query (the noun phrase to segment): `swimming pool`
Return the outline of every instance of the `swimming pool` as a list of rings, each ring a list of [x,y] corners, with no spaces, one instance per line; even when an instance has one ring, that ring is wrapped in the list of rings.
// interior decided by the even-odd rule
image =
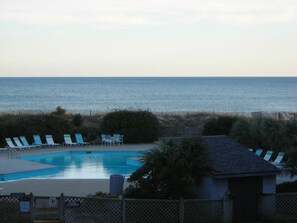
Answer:
[[[101,151],[100,152],[94,151],[90,152],[84,151],[72,151],[68,152],[64,152],[43,154],[28,156],[24,156],[20,159],[29,161],[57,166],[57,171],[53,173],[44,173],[37,176],[31,173],[22,174],[22,178],[56,179],[109,179],[111,174],[119,174],[123,175],[127,177],[138,168],[142,164],[135,162],[127,162],[132,158],[138,157],[142,152],[119,152],[109,151],[105,152]]]

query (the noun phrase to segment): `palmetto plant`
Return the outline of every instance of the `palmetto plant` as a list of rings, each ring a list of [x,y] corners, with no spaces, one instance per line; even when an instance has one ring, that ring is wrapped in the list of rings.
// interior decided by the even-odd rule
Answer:
[[[201,178],[205,167],[209,165],[207,157],[207,150],[204,144],[199,139],[193,139],[182,142],[181,146],[170,143],[168,144],[163,144],[155,148],[144,153],[142,157],[143,166],[134,172],[128,180],[132,184],[126,191],[126,196],[130,197],[149,198],[168,198],[193,197],[193,187]]]

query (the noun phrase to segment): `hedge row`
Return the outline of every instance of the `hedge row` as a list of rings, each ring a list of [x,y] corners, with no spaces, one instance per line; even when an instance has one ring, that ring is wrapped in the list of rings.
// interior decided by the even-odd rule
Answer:
[[[73,134],[80,131],[88,141],[98,141],[100,134],[110,134],[119,133],[125,135],[124,142],[131,143],[147,143],[152,142],[158,138],[159,132],[159,124],[157,119],[150,111],[133,111],[123,110],[112,112],[103,117],[103,120],[99,121],[94,120],[90,123],[85,122],[86,117],[83,117],[79,114],[66,114],[66,111],[58,107],[56,111],[49,114],[21,114],[17,115],[9,114],[0,115],[0,127],[1,147],[5,145],[5,137],[25,136],[30,143],[32,143],[34,134],[38,134],[42,137],[47,134],[52,134],[56,142],[63,142],[63,134]]]
[[[159,124],[158,120],[155,115],[148,111],[136,111],[124,110],[120,110],[107,114],[104,118],[102,124],[102,132],[105,132],[107,134],[119,133],[125,135],[125,142],[130,143],[147,143],[152,142],[158,138],[159,134]]]

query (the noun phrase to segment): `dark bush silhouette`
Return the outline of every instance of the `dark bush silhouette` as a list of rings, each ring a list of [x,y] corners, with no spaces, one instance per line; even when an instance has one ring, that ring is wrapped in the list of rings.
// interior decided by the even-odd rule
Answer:
[[[287,151],[285,150],[293,147],[293,141],[290,139],[287,126],[281,121],[277,121],[272,119],[266,118],[256,118],[248,121],[246,120],[240,120],[235,123],[231,129],[230,136],[238,142],[245,146],[253,148],[261,148],[267,150],[272,150],[277,152],[282,151]]]
[[[38,134],[42,137],[43,141],[46,134],[51,134],[57,142],[63,142],[63,134],[72,133],[73,127],[70,120],[65,116],[49,114],[29,115],[6,115],[0,116],[0,124],[1,144],[5,146],[4,138],[8,137],[25,136],[30,144],[32,143],[34,134]]]
[[[208,136],[209,135],[225,135],[229,136],[230,132],[231,129],[233,125],[239,118],[235,117],[225,116],[221,116],[216,119],[212,119],[205,124],[202,133],[202,135]]]
[[[102,124],[102,133],[107,134],[111,134],[118,133],[124,135],[124,141],[128,143],[147,143],[155,141],[158,137],[159,133],[159,124],[158,120],[155,115],[148,111],[143,111],[119,110],[107,114],[103,119]]]
[[[83,125],[83,119],[82,115],[78,114],[75,114],[72,119],[72,123],[75,127],[79,127]]]

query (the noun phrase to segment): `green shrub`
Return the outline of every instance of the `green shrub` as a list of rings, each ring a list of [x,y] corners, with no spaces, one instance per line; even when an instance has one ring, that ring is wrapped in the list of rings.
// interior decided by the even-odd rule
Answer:
[[[79,127],[83,125],[83,119],[82,115],[78,114],[75,114],[72,119],[72,123],[75,127]]]
[[[280,151],[285,151],[289,148],[292,148],[293,144],[293,140],[289,138],[288,129],[285,124],[281,121],[277,121],[272,119],[266,118],[255,118],[248,121],[246,120],[240,120],[235,123],[234,124],[230,132],[230,136],[242,145],[253,148],[261,148],[267,150],[272,150],[277,152]]]
[[[148,111],[144,111],[140,110],[139,111],[123,110],[119,110],[107,114],[103,119],[102,124],[102,133],[107,134],[112,134],[116,133],[123,134],[125,142],[130,143],[147,143],[155,141],[158,137],[159,133],[159,124],[158,120],[155,115]]]
[[[63,134],[69,133],[73,133],[73,127],[71,121],[68,117],[59,115],[51,114],[41,114],[35,115],[29,114],[31,115],[25,114],[27,115],[4,115],[0,116],[0,135],[2,140],[1,143],[3,147],[5,145],[4,138],[8,137],[12,137],[25,136],[30,144],[33,142],[33,134],[38,134],[44,139],[45,134],[49,134],[53,135],[55,141],[59,142],[63,142]]]
[[[235,117],[225,116],[221,116],[216,119],[212,119],[205,124],[202,133],[202,135],[226,135],[228,136],[233,125],[239,118]]]
[[[76,132],[81,133],[84,138],[86,138],[86,141],[91,142],[96,140],[99,140],[100,130],[100,128],[98,127],[94,127],[90,126],[90,127],[83,126],[81,127],[77,129],[76,128]],[[97,142],[93,142],[98,144],[100,142],[98,141]]]

